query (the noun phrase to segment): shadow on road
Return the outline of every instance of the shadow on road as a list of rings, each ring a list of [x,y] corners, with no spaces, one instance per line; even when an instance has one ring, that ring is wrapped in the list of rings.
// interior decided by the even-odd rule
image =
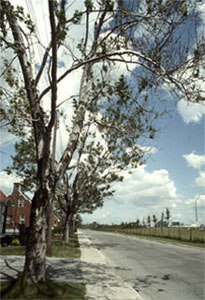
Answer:
[[[143,289],[145,289],[153,285],[159,285],[158,292],[162,292],[165,291],[165,287],[166,283],[164,281],[170,280],[171,278],[171,274],[165,274],[161,277],[159,277],[155,275],[146,275],[146,276],[142,278],[142,277],[137,278],[135,282],[134,283],[133,288],[138,292],[143,291]]]
[[[119,286],[119,281],[116,280],[116,275],[115,271],[119,270],[118,266],[116,269],[106,264],[100,264],[84,262],[77,259],[55,258],[47,258],[46,263],[46,276],[47,280],[52,280],[60,282],[76,282],[88,284],[95,284],[100,282],[102,285],[106,285],[108,283],[114,286]],[[0,266],[1,270],[1,280],[11,280],[17,278],[19,274],[23,271],[24,261],[24,257],[9,257],[5,258],[1,258],[1,262]],[[120,268],[122,270],[126,269]]]
[[[46,267],[46,277],[47,279],[51,279],[55,281],[68,282],[82,282],[83,280],[80,262],[78,259],[68,259],[62,258],[64,259],[57,259],[47,260]]]

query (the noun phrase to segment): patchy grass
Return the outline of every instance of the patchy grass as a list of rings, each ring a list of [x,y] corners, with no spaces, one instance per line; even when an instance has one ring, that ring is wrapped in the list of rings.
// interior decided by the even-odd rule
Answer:
[[[6,281],[1,283],[1,299],[16,299],[20,300],[35,299],[56,299],[79,300],[85,300],[86,289],[83,284],[75,283],[61,283],[57,282],[49,281],[45,283],[42,283],[37,286],[30,286],[24,287],[19,280],[17,285],[17,281]]]
[[[81,300],[85,300],[86,289],[84,284],[76,283],[69,282],[69,283],[49,281],[37,285],[27,286],[23,283],[21,276],[17,280],[11,281],[5,281],[1,282],[0,291],[0,299],[14,299],[23,300],[32,299],[36,300],[47,299],[54,299]],[[69,243],[62,242],[59,238],[54,238],[52,245],[52,257],[75,258],[80,258],[80,252],[78,240],[77,235],[70,239]],[[1,247],[1,255],[24,255],[25,247],[17,246],[10,246],[6,247]]]
[[[59,257],[68,258],[66,257],[73,258],[79,258],[81,253],[80,251],[78,239],[77,235],[73,236],[75,237],[70,238],[69,242],[67,243],[60,240],[54,239],[52,243],[52,257]]]
[[[52,243],[52,257],[74,258],[79,258],[80,256],[80,252],[78,238],[76,234],[73,238],[70,238],[70,242],[66,243],[62,241],[58,237],[54,237],[54,239]],[[25,253],[25,247],[23,246],[8,246],[4,247],[0,247],[0,255],[6,256],[15,255],[24,255]]]
[[[204,238],[204,231],[197,230],[178,227],[166,227],[162,228],[158,227],[159,228],[155,228],[151,227],[153,228],[143,228],[135,229],[137,228],[127,229],[122,229],[118,231],[123,232],[130,233],[144,236],[148,236],[165,239],[171,240],[169,241],[176,240],[182,242],[193,244],[201,244],[203,245],[205,241]]]
[[[0,255],[6,256],[9,255],[7,256],[12,255],[19,256],[19,255],[21,256],[25,254],[25,247],[23,246],[3,246],[5,247],[1,247],[0,250]]]
[[[169,243],[177,245],[182,245],[191,246],[195,247],[204,248],[204,244],[203,243],[191,242],[182,241],[169,238],[156,237],[150,236],[135,235],[136,237],[141,239],[145,239],[161,242],[165,243]],[[131,234],[131,233],[129,234],[133,236],[135,234]],[[129,233],[124,233],[127,234]]]
[[[205,244],[204,243],[200,243],[188,241],[183,241],[172,238],[161,237],[148,235],[138,234],[137,233],[133,231],[134,232],[129,232],[124,230],[122,231],[114,229],[113,230],[109,229],[110,230],[97,229],[100,231],[111,232],[120,234],[125,235],[129,235],[140,239],[144,239],[156,241],[164,243],[169,243],[177,245],[183,245],[188,246],[201,248],[205,248]]]

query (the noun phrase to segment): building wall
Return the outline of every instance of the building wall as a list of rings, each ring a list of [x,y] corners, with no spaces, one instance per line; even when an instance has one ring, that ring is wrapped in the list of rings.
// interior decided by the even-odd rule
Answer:
[[[26,228],[27,227],[29,226],[30,218],[30,216],[31,202],[20,192],[18,183],[14,183],[14,187],[12,193],[12,194],[7,197],[7,204],[9,204],[7,210],[7,220],[6,229],[13,229],[11,228],[17,227],[18,229],[18,224],[24,224]]]
[[[19,228],[19,224],[23,224],[26,226],[24,227],[29,227],[30,223],[30,218],[31,202],[20,190],[20,184],[18,183],[14,183],[14,185],[12,193],[7,198],[0,190],[0,200],[7,204],[6,211],[7,209],[6,216],[6,230],[9,229],[9,230],[14,229],[18,230]],[[52,226],[54,227],[58,225],[59,221],[57,217],[53,213],[52,218]]]

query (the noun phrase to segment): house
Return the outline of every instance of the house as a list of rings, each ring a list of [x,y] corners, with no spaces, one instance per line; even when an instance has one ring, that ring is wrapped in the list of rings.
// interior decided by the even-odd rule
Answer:
[[[0,191],[0,201],[3,202],[2,205],[2,211],[5,206],[4,213],[1,214],[2,222],[2,223],[6,215],[5,225],[5,229],[6,233],[18,233],[20,225],[24,225],[25,227],[29,227],[30,221],[31,200],[21,191],[21,188],[19,183],[14,183],[13,191],[10,195],[6,197],[3,192]],[[57,226],[59,223],[59,221],[55,215],[53,213],[52,220],[52,226]],[[3,224],[2,224],[2,228],[3,228]]]
[[[5,228],[6,232],[11,232],[11,233],[20,231],[19,230],[19,226],[20,224],[26,226],[24,227],[29,227],[30,220],[30,216],[31,202],[27,196],[21,192],[19,183],[14,183],[14,185],[12,193],[8,196],[4,200],[6,204],[6,223]]]

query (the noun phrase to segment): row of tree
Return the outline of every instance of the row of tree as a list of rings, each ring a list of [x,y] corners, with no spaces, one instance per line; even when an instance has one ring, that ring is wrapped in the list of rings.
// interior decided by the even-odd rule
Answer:
[[[149,227],[151,227],[151,222],[153,222],[155,227],[165,227],[169,226],[169,221],[171,216],[170,213],[170,209],[168,208],[167,207],[165,213],[163,212],[161,213],[161,217],[159,220],[154,213],[152,216],[152,219],[150,215],[147,216],[146,223],[143,218],[143,226],[144,224],[147,225]],[[139,221],[138,219],[137,221]]]
[[[147,216],[147,218],[142,218],[142,220],[141,221],[138,217],[135,222],[121,222],[121,224],[117,225],[115,224],[109,225],[103,224],[103,225],[96,223],[98,222],[94,222],[91,224],[85,225],[85,227],[97,228],[102,227],[114,227],[114,228],[118,227],[123,229],[124,228],[138,228],[151,227],[151,223],[153,222],[154,223],[154,227],[168,227],[170,222],[170,216],[171,218],[170,209],[168,208],[166,208],[165,212],[163,212],[161,213],[161,217],[159,220],[154,213],[152,216],[152,219],[150,215]]]
[[[143,162],[148,148],[143,146],[148,139],[152,140],[156,134],[155,121],[162,113],[161,101],[154,103],[156,98],[163,89],[167,94],[194,102],[200,102],[204,100],[201,82],[203,81],[204,43],[201,35],[194,38],[185,40],[181,38],[181,32],[193,24],[200,24],[199,10],[188,1],[153,0],[135,1],[90,0],[80,1],[81,9],[74,11],[67,0],[47,1],[48,13],[47,26],[50,33],[48,45],[42,43],[37,26],[29,15],[25,14],[22,7],[12,5],[11,1],[0,0],[0,25],[1,73],[0,95],[2,103],[1,114],[1,126],[8,126],[10,131],[20,139],[16,144],[17,155],[13,157],[13,165],[9,172],[14,170],[24,178],[24,185],[33,191],[29,234],[26,249],[26,258],[22,279],[25,284],[36,284],[46,280],[45,271],[45,262],[46,252],[51,248],[51,213],[53,208],[62,211],[66,225],[76,212],[90,212],[103,203],[104,198],[113,195],[112,182],[123,180],[121,172],[130,167],[134,168]],[[60,158],[56,156],[55,138],[57,123],[66,118],[66,114],[71,116],[67,121],[68,136]],[[79,70],[78,89],[77,93],[70,93],[73,87],[69,85],[69,78]],[[61,96],[59,85],[66,81],[66,99]],[[80,39],[73,32],[80,26]],[[39,62],[37,53],[40,48],[43,54]],[[65,237],[68,236],[68,226],[65,226]],[[62,64],[64,70],[58,70]]]

